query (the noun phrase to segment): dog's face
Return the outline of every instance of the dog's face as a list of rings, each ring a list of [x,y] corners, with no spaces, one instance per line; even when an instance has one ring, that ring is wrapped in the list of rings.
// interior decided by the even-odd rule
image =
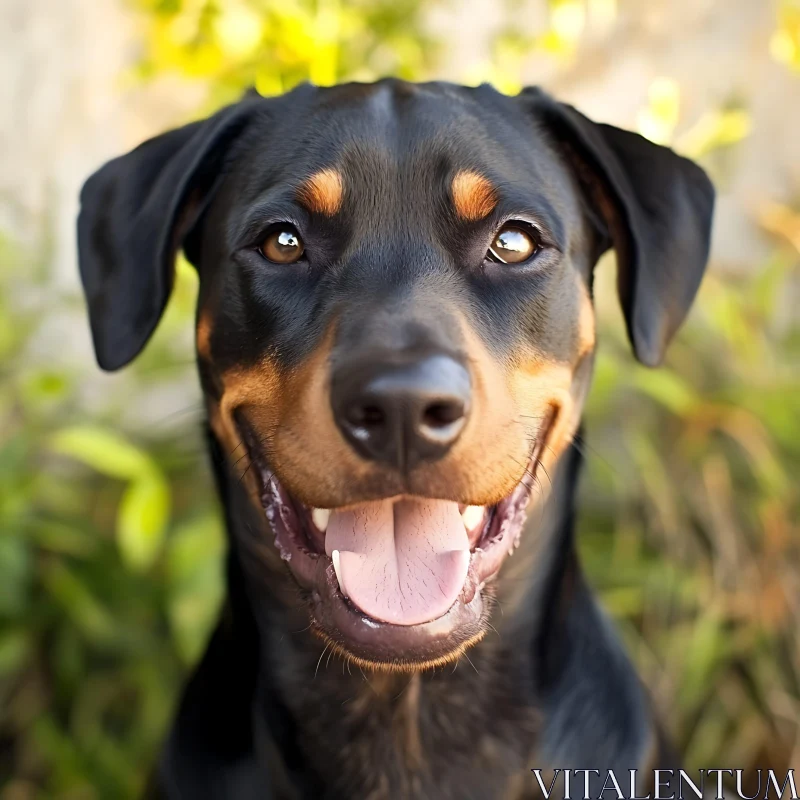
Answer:
[[[713,193],[698,167],[632,134],[595,124],[533,89],[511,99],[489,89],[385,82],[320,89],[305,86],[277,99],[249,98],[204,122],[166,134],[106,166],[85,185],[79,230],[82,268],[99,362],[116,369],[137,354],[155,326],[168,296],[175,250],[182,245],[201,276],[196,348],[211,429],[233,468],[246,457],[245,485],[263,527],[255,533],[275,546],[263,569],[281,568],[299,586],[314,628],[347,654],[371,664],[418,666],[446,661],[481,636],[489,613],[485,600],[521,534],[527,504],[542,469],[554,464],[576,431],[591,369],[596,337],[591,292],[593,265],[612,242],[618,250],[620,297],[638,358],[654,365],[689,308],[706,262]]]

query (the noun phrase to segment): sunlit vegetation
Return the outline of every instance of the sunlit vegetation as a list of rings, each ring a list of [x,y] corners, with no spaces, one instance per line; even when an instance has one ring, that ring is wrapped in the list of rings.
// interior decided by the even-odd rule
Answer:
[[[671,350],[665,367],[654,372],[634,364],[615,299],[613,256],[598,267],[600,350],[582,446],[587,463],[582,493],[581,547],[587,572],[622,634],[689,766],[800,766],[800,442],[800,209],[768,201],[753,211],[774,249],[771,258],[736,277],[712,268],[691,318]],[[145,428],[124,421],[125,397],[101,416],[87,411],[80,372],[32,358],[32,345],[48,316],[80,302],[47,290],[48,247],[22,252],[6,234],[0,248],[0,738],[0,783],[9,780],[2,798],[126,798],[140,792],[187,670],[199,655],[221,599],[224,540],[201,442],[198,394],[188,397],[186,412]],[[168,73],[208,89],[199,115],[236,98],[248,85],[269,96],[307,79],[320,84],[392,74],[413,78],[432,76],[441,43],[426,35],[420,0],[239,0],[135,0],[142,19],[142,54],[132,79],[146,82]],[[684,119],[679,84],[667,74],[654,81],[637,117],[640,133],[700,160],[724,187],[731,153],[749,135],[751,122],[746,107],[709,108],[698,119]],[[554,59],[577,60],[584,25],[612,25],[618,6],[614,0],[552,1],[549,28],[532,38],[501,30],[493,43],[492,62],[468,66],[464,81],[492,80],[502,91],[518,91],[521,60],[534,50]],[[130,369],[132,386],[150,390],[180,382],[194,386],[189,327],[197,277],[182,261],[167,316],[141,360]],[[800,70],[800,6],[784,1],[769,45],[771,56],[790,70]]]

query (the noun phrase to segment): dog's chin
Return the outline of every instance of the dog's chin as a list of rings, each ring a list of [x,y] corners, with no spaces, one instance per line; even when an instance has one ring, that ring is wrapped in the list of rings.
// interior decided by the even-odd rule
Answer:
[[[452,501],[412,496],[392,497],[336,509],[312,509],[291,495],[267,466],[254,457],[252,462],[260,477],[262,505],[275,537],[275,546],[307,600],[312,630],[344,657],[369,668],[410,671],[439,666],[458,658],[468,647],[480,640],[486,631],[494,590],[493,584],[505,559],[518,547],[549,426],[545,425],[536,439],[528,467],[513,492],[493,506],[469,506]]]

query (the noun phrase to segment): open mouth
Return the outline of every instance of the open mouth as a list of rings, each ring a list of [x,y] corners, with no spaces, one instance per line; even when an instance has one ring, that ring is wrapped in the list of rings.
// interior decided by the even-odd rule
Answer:
[[[470,506],[447,500],[401,495],[334,509],[312,508],[301,503],[287,492],[271,470],[254,458],[261,479],[263,508],[275,535],[275,545],[300,587],[309,594],[313,628],[347,656],[374,666],[429,666],[447,661],[483,635],[487,609],[484,599],[491,596],[491,584],[505,559],[518,547],[540,459],[552,422],[552,415],[537,436],[524,477],[508,496],[493,506]]]

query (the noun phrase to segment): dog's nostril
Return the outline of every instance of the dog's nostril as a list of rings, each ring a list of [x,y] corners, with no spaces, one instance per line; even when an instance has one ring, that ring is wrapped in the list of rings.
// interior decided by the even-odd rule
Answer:
[[[352,426],[360,428],[375,428],[384,425],[386,421],[386,413],[384,409],[377,405],[373,404],[363,404],[353,406],[347,415],[347,420]]]
[[[369,426],[374,426],[384,424],[386,417],[386,415],[383,409],[378,406],[371,405],[369,406],[365,406],[362,410],[362,424]]]
[[[460,419],[464,416],[464,403],[455,401],[443,401],[430,404],[424,411],[422,419],[424,425],[430,428],[440,428],[448,426]]]

